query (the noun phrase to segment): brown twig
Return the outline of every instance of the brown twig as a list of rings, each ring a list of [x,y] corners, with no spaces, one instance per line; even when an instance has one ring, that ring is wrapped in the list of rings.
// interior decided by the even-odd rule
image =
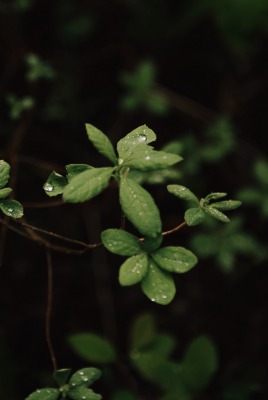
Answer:
[[[53,345],[51,335],[51,321],[53,301],[53,269],[51,253],[49,249],[46,249],[47,267],[47,283],[48,281],[47,290],[47,303],[45,319],[45,332],[46,340],[51,360],[54,372],[58,369],[57,365],[57,361],[54,348]]]
[[[87,245],[87,244],[82,242],[84,249],[82,250],[71,249],[67,247],[56,245],[53,244],[38,235],[34,234],[34,229],[44,231],[42,232],[55,237],[59,236],[62,239],[65,238],[51,232],[45,231],[39,228],[33,227],[31,225],[25,224],[27,225],[26,229],[27,233],[20,230],[9,224],[9,222],[4,219],[0,219],[0,223],[5,227],[16,232],[16,233],[29,239],[48,249],[64,254],[71,255],[81,255],[86,253],[90,249],[98,247],[102,245],[102,243],[91,244]],[[66,238],[64,239],[71,242],[74,240],[72,239]],[[12,221],[19,222],[14,220]]]
[[[181,223],[181,224],[170,230],[163,232],[162,235],[163,236],[174,233],[175,232],[181,229],[188,224],[185,221]]]

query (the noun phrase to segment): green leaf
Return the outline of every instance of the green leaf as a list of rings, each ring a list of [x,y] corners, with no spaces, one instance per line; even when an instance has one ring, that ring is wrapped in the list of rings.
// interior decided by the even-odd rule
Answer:
[[[151,347],[152,352],[153,350],[154,355],[160,358],[164,359],[170,357],[171,354],[176,346],[176,339],[171,336],[167,334],[157,334],[155,341]]]
[[[59,369],[61,370],[57,370],[53,373],[53,377],[55,381],[56,381],[59,386],[62,386],[66,384],[69,378],[71,371],[71,369]]]
[[[204,204],[208,204],[211,200],[216,200],[224,197],[228,194],[227,193],[215,192],[217,193],[212,193],[206,196],[204,200]]]
[[[143,279],[147,272],[148,266],[148,261],[146,253],[141,253],[128,258],[121,266],[119,272],[119,281],[122,286],[130,286],[135,284],[139,282]]]
[[[151,344],[154,340],[156,336],[156,324],[155,319],[152,314],[145,313],[138,316],[135,320],[132,327],[131,332],[131,350],[134,351],[139,350]]]
[[[93,169],[93,167],[89,165],[85,164],[68,164],[70,165],[66,165],[67,176],[66,176],[69,183],[76,175],[77,175],[87,170],[92,169]]]
[[[197,204],[199,204],[199,200],[198,199],[189,189],[184,186],[180,185],[175,185],[169,185],[167,186],[167,190],[172,194],[179,198],[184,200],[193,202]]]
[[[242,204],[241,201],[229,200],[225,201],[224,201],[211,204],[210,206],[218,210],[232,210],[237,208]]]
[[[95,168],[87,170],[74,177],[69,184],[65,187],[63,194],[63,199],[68,202],[82,202],[90,199],[94,197],[104,190],[108,186],[111,176],[113,172],[114,168],[110,167],[106,168]]]
[[[131,256],[136,254],[141,251],[141,245],[138,239],[133,235],[123,230],[119,229],[107,229],[101,233],[101,238],[104,245],[110,252],[124,256]]]
[[[170,272],[183,273],[188,271],[195,266],[198,260],[196,256],[190,251],[182,247],[168,246],[170,247],[165,247],[158,250],[151,255],[151,256],[158,266]]]
[[[93,390],[82,387],[77,388],[73,389],[72,389],[68,391],[68,397],[72,399],[73,400],[98,400],[102,399],[102,396],[94,392]]]
[[[213,375],[218,367],[218,358],[216,350],[214,345],[208,337],[204,336],[200,336],[193,341],[188,348],[186,352],[182,366],[182,376],[185,383],[190,389],[195,391],[204,389],[210,382]]]
[[[98,335],[91,333],[80,333],[72,335],[68,338],[68,343],[69,343],[73,351],[79,356],[87,361],[94,362],[102,364],[107,364],[115,361],[116,357],[115,349],[107,340],[103,338]]]
[[[224,214],[222,212],[211,206],[207,206],[202,209],[208,214],[214,218],[223,222],[230,222],[230,219]]]
[[[43,188],[48,196],[52,197],[63,193],[65,186],[66,188],[67,183],[66,179],[61,175],[53,171],[49,176],[46,182],[43,186]]]
[[[60,393],[58,389],[52,388],[47,388],[43,389],[39,389],[34,392],[28,396],[25,400],[55,400],[59,399]]]
[[[174,154],[168,153],[161,151],[147,150],[149,151],[142,151],[141,153],[137,152],[130,156],[125,158],[123,165],[143,171],[149,171],[163,169],[171,166],[177,163],[182,160],[182,157]]]
[[[112,144],[107,136],[101,131],[97,128],[90,124],[86,124],[87,135],[93,144],[94,146],[99,152],[101,154],[110,160],[113,164],[117,165],[117,158]]]
[[[0,209],[2,210],[4,214],[10,217],[17,218],[21,218],[23,215],[23,208],[21,204],[18,201],[14,200],[10,200],[4,199],[0,201]]]
[[[125,214],[130,221],[136,228],[138,231],[146,236],[152,237],[156,237],[162,230],[162,225],[159,211],[153,199],[149,193],[143,188],[133,180],[128,178],[122,178],[120,182],[120,200],[121,206]]]
[[[9,179],[10,173],[10,167],[8,163],[3,160],[0,160],[0,189],[4,187],[7,183]]]
[[[4,189],[0,189],[0,199],[3,199],[7,197],[11,194],[12,190],[11,188],[2,188]]]
[[[123,138],[117,143],[117,150],[120,158],[123,160],[132,152],[135,147],[136,146],[142,143],[144,144],[148,144],[156,140],[156,136],[154,132],[145,125],[142,125],[132,131]]]
[[[148,271],[145,277],[142,282],[141,286],[144,293],[150,300],[159,304],[165,305],[170,303],[173,299],[176,293],[176,289],[173,278],[170,274],[166,272],[161,270],[152,260],[149,260]]]
[[[99,379],[101,375],[101,371],[99,369],[93,368],[84,368],[74,373],[71,378],[69,382],[69,383],[72,388],[81,387],[88,387],[92,385],[95,381]]]
[[[264,160],[259,159],[255,164],[254,169],[254,173],[259,182],[263,184],[264,185],[268,185],[268,163]]]
[[[205,215],[202,209],[198,208],[191,208],[187,210],[184,215],[185,220],[188,226],[194,226],[200,224],[204,221],[205,217]]]

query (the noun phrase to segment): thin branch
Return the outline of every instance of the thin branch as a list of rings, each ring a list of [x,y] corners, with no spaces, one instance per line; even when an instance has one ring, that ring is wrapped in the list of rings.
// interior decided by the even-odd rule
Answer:
[[[52,259],[50,250],[46,249],[47,267],[47,271],[48,275],[47,276],[48,281],[47,290],[47,303],[45,321],[45,332],[46,340],[51,360],[54,372],[58,369],[57,365],[57,361],[54,348],[53,345],[51,335],[51,318],[52,314],[53,298],[53,270]]]
[[[48,231],[38,227],[33,226],[27,223],[14,220],[15,222],[20,224],[22,226],[31,229],[31,230],[39,232],[49,236],[51,236],[61,240],[69,242],[75,244],[79,245],[88,249],[91,248],[95,248],[101,245],[101,243],[89,244],[86,243],[78,240],[72,239],[56,233]]]
[[[181,229],[188,224],[185,221],[181,223],[181,224],[170,230],[163,232],[162,235],[163,236],[174,233],[175,232]]]
[[[0,223],[7,228],[30,240],[31,240],[46,248],[63,254],[72,255],[81,255],[87,253],[85,252],[89,250],[89,247],[86,248],[82,250],[71,249],[63,246],[55,245],[49,242],[43,238],[31,231],[32,228],[27,228],[27,233],[18,229],[8,223],[11,221],[5,221],[4,219],[0,219]],[[93,245],[88,245],[91,246],[97,247],[101,245],[101,243],[100,243]]]
[[[80,255],[85,254],[88,250],[93,249],[99,247],[103,245],[101,242],[92,244],[88,244],[84,242],[66,237],[31,225],[24,222],[21,222],[15,219],[11,220],[16,223],[25,228],[28,234],[20,230],[9,224],[9,222],[4,219],[0,219],[0,223],[7,228],[30,240],[34,241],[43,246],[47,249],[55,251],[63,254],[74,255]],[[34,234],[35,231],[39,232],[52,237],[74,244],[84,247],[84,249],[82,250],[71,249],[67,247],[52,244],[45,239],[38,235]],[[184,222],[172,229],[162,233],[162,236],[167,236],[165,235],[171,234],[181,229],[187,225],[185,221]],[[144,238],[139,238],[140,242],[144,240]]]

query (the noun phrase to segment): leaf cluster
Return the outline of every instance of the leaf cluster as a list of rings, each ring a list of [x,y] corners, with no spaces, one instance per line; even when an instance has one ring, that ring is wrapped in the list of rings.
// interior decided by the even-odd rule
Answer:
[[[131,365],[143,379],[158,386],[162,393],[161,400],[176,400],[179,398],[183,400],[189,400],[196,394],[205,389],[209,384],[218,367],[218,357],[216,349],[212,341],[206,336],[198,336],[189,344],[180,360],[174,360],[173,353],[176,346],[176,339],[169,334],[158,331],[155,318],[151,313],[144,313],[135,318],[130,330],[129,335],[128,358]],[[80,357],[89,362],[93,361],[102,365],[107,368],[109,364],[120,363],[119,355],[114,348],[114,346],[101,336],[89,332],[87,333],[79,333],[69,336],[68,341],[73,351]],[[129,398],[137,398],[131,392],[127,391]],[[113,398],[117,399],[117,394]],[[121,398],[118,393],[118,398]]]
[[[102,395],[95,393],[92,389],[88,388],[102,375],[99,369],[93,368],[86,368],[79,370],[72,375],[70,369],[63,369],[55,371],[53,375],[54,379],[60,387],[58,388],[48,388],[38,389],[27,397],[25,400],[60,400],[64,399],[75,400],[102,400]]]
[[[69,202],[81,202],[89,200],[99,194],[108,186],[111,179],[115,180],[119,187],[119,196],[122,209],[128,219],[142,235],[151,237],[155,237],[161,233],[162,225],[159,211],[150,193],[129,176],[129,171],[133,170],[137,171],[154,171],[167,168],[182,160],[181,157],[175,154],[162,151],[157,151],[149,144],[157,139],[154,132],[145,125],[139,127],[135,129],[128,134],[117,143],[117,155],[112,144],[107,136],[93,125],[87,124],[86,126],[88,137],[96,149],[111,162],[115,166],[109,167],[95,168],[90,165],[82,164],[71,164],[66,166],[67,173],[66,178],[56,172],[52,172],[44,185],[45,192],[50,196],[54,196],[62,194],[63,200]]]
[[[8,198],[12,191],[13,190],[9,187],[5,187],[7,184],[9,180],[10,172],[10,165],[6,162],[4,160],[0,160],[0,208],[4,214],[10,217],[17,218],[21,218],[23,215],[23,210],[22,206],[18,201],[9,199]]]
[[[172,356],[177,341],[167,333],[159,333],[156,328],[156,323],[154,317],[150,314],[142,314],[135,320],[131,331],[130,350],[130,356],[132,364],[137,371],[141,374],[143,378],[155,384],[161,388],[163,392],[162,400],[188,400],[207,387],[218,367],[218,357],[216,349],[213,343],[209,337],[202,335],[197,337],[190,342],[180,360],[174,360]]]
[[[208,215],[222,222],[230,222],[230,219],[221,211],[227,211],[232,210],[238,208],[241,204],[241,202],[236,200],[232,200],[216,201],[226,196],[228,194],[219,192],[212,193],[203,198],[199,201],[195,194],[192,193],[189,189],[184,186],[180,185],[168,185],[167,189],[171,193],[177,197],[186,201],[193,204],[195,206],[188,209],[185,213],[184,217],[186,222],[188,226],[194,226],[202,223],[205,219],[206,215]]]
[[[124,256],[129,256],[121,266],[119,272],[119,281],[122,286],[130,286],[141,282],[141,289],[148,298],[156,303],[165,305],[171,302],[175,295],[176,289],[174,281],[171,273],[185,273],[194,267],[198,260],[192,252],[182,247],[170,246],[160,248],[162,237],[161,233],[155,240],[147,237],[143,240],[139,240],[133,235],[128,232],[118,229],[109,229],[101,233],[102,240],[104,245],[110,252]]]

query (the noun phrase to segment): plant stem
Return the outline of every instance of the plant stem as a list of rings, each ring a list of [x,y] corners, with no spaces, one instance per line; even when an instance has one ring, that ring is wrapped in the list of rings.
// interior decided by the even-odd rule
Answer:
[[[51,320],[53,301],[53,269],[51,253],[49,249],[46,249],[47,267],[47,271],[48,275],[47,276],[48,280],[47,291],[47,303],[45,321],[45,332],[46,340],[51,360],[54,372],[58,369],[57,364],[56,356],[51,337]]]
[[[188,224],[185,221],[181,223],[181,224],[170,230],[163,232],[162,235],[163,236],[174,233],[175,232],[181,229]]]

